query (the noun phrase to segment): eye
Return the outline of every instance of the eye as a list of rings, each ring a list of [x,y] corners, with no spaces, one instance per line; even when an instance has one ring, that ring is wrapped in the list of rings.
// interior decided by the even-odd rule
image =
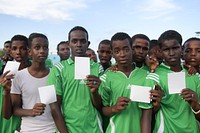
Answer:
[[[117,54],[119,53],[119,50],[118,49],[114,49],[114,53]]]

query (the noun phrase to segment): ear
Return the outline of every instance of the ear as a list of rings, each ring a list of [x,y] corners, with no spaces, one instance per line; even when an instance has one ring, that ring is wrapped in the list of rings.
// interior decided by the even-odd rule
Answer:
[[[88,48],[91,42],[89,40],[88,43]]]
[[[28,48],[28,55],[31,59],[32,56],[31,51],[32,50]]]

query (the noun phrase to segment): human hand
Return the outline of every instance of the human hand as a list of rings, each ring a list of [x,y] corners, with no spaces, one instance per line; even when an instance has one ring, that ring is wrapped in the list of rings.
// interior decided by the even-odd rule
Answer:
[[[188,88],[186,88],[182,90],[180,94],[181,97],[182,95],[182,99],[189,103],[193,110],[199,110],[200,107],[199,106],[198,96],[197,93],[192,90]]]
[[[7,74],[11,71],[6,71],[5,74],[4,72],[0,78],[0,83],[2,86],[4,90],[4,94],[10,94],[11,86],[12,83],[11,80],[12,79],[14,78],[14,74],[9,74],[9,75]]]
[[[129,98],[125,97],[119,97],[117,100],[116,104],[113,106],[112,107],[112,112],[117,113],[123,111],[121,110],[125,110],[128,105],[128,104],[131,100]]]
[[[118,71],[117,64],[114,65],[110,67],[109,66],[109,70],[113,71],[114,72]]]
[[[155,72],[156,69],[159,65],[159,63],[156,57],[152,55],[152,56],[147,57],[145,61],[147,65],[147,67],[148,65],[151,70],[151,72]]]
[[[43,114],[45,109],[46,105],[42,103],[36,103],[33,108],[32,111],[32,116],[39,116]]]
[[[99,86],[101,82],[101,79],[100,81],[99,77],[93,75],[89,75],[86,77],[86,81],[87,80],[89,81],[85,84],[91,89],[89,90],[93,93],[98,91]]]
[[[154,108],[158,109],[160,107],[160,103],[162,99],[163,95],[163,92],[160,86],[156,84],[155,87],[155,89],[151,90],[150,91],[150,98],[152,101]]]
[[[183,65],[186,70],[187,68],[188,74],[189,75],[193,75],[197,73],[197,70],[192,66],[188,64],[187,65],[184,61]]]

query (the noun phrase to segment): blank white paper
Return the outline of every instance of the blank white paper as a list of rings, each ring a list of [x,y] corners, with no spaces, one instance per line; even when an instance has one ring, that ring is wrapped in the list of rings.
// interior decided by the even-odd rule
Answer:
[[[168,86],[169,94],[172,94],[181,93],[181,90],[185,88],[186,88],[185,72],[175,72],[171,73],[168,73]]]
[[[88,57],[75,57],[75,79],[85,79],[87,75],[90,75],[90,58]]]
[[[56,91],[54,85],[50,85],[48,86],[40,87],[38,88],[39,92],[39,96],[40,96],[41,103],[48,104],[52,103],[57,101],[56,95]]]
[[[3,72],[4,74],[5,72],[10,70],[10,73],[9,71],[8,75],[11,74],[16,74],[19,68],[20,64],[19,62],[13,61],[7,61],[6,65]]]
[[[150,103],[150,92],[149,92],[151,89],[151,87],[144,86],[132,85],[131,84],[131,88],[130,99],[133,101],[139,102]]]

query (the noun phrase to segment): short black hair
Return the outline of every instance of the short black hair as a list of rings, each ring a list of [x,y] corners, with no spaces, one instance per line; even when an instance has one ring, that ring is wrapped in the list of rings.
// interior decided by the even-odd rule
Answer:
[[[150,42],[150,41],[149,37],[144,34],[138,34],[134,35],[131,39],[132,39],[132,43],[137,39],[139,38],[144,39]]]
[[[58,43],[57,47],[57,51],[59,51],[59,47],[60,45],[65,43],[68,44],[68,41],[62,41]]]
[[[10,43],[12,42],[9,40],[8,40],[4,42],[4,47],[5,45],[5,44]]]
[[[20,35],[18,34],[19,35],[14,35],[11,39],[11,45],[12,47],[12,42],[15,41],[24,41],[25,46],[28,47],[28,38],[25,36],[24,35]]]
[[[48,40],[47,36],[41,33],[32,33],[29,35],[28,42],[28,48],[31,48],[33,39],[39,37],[41,37],[47,39],[48,42]]]
[[[101,44],[103,44],[107,45],[111,47],[111,41],[107,39],[102,40],[99,44],[98,49],[99,49]]]
[[[156,46],[158,46],[158,40],[154,39],[152,39],[151,41],[150,39],[150,43],[149,50],[150,50]]]
[[[182,38],[181,34],[174,30],[168,30],[164,32],[163,32],[158,39],[158,43],[161,48],[163,42],[167,40],[173,40],[173,39],[178,41],[181,46],[182,44]]]
[[[69,31],[68,36],[68,40],[70,40],[70,36],[71,32],[78,30],[85,32],[87,35],[87,39],[88,41],[89,37],[87,30],[83,27],[81,26],[76,26],[74,27]]]
[[[191,41],[200,41],[200,38],[194,37],[192,37],[188,39],[184,42],[183,47],[184,48],[187,43]]]
[[[113,41],[122,40],[128,39],[130,46],[132,46],[132,41],[130,36],[126,33],[122,32],[117,32],[119,33],[114,34],[111,39],[111,49],[112,47]]]

